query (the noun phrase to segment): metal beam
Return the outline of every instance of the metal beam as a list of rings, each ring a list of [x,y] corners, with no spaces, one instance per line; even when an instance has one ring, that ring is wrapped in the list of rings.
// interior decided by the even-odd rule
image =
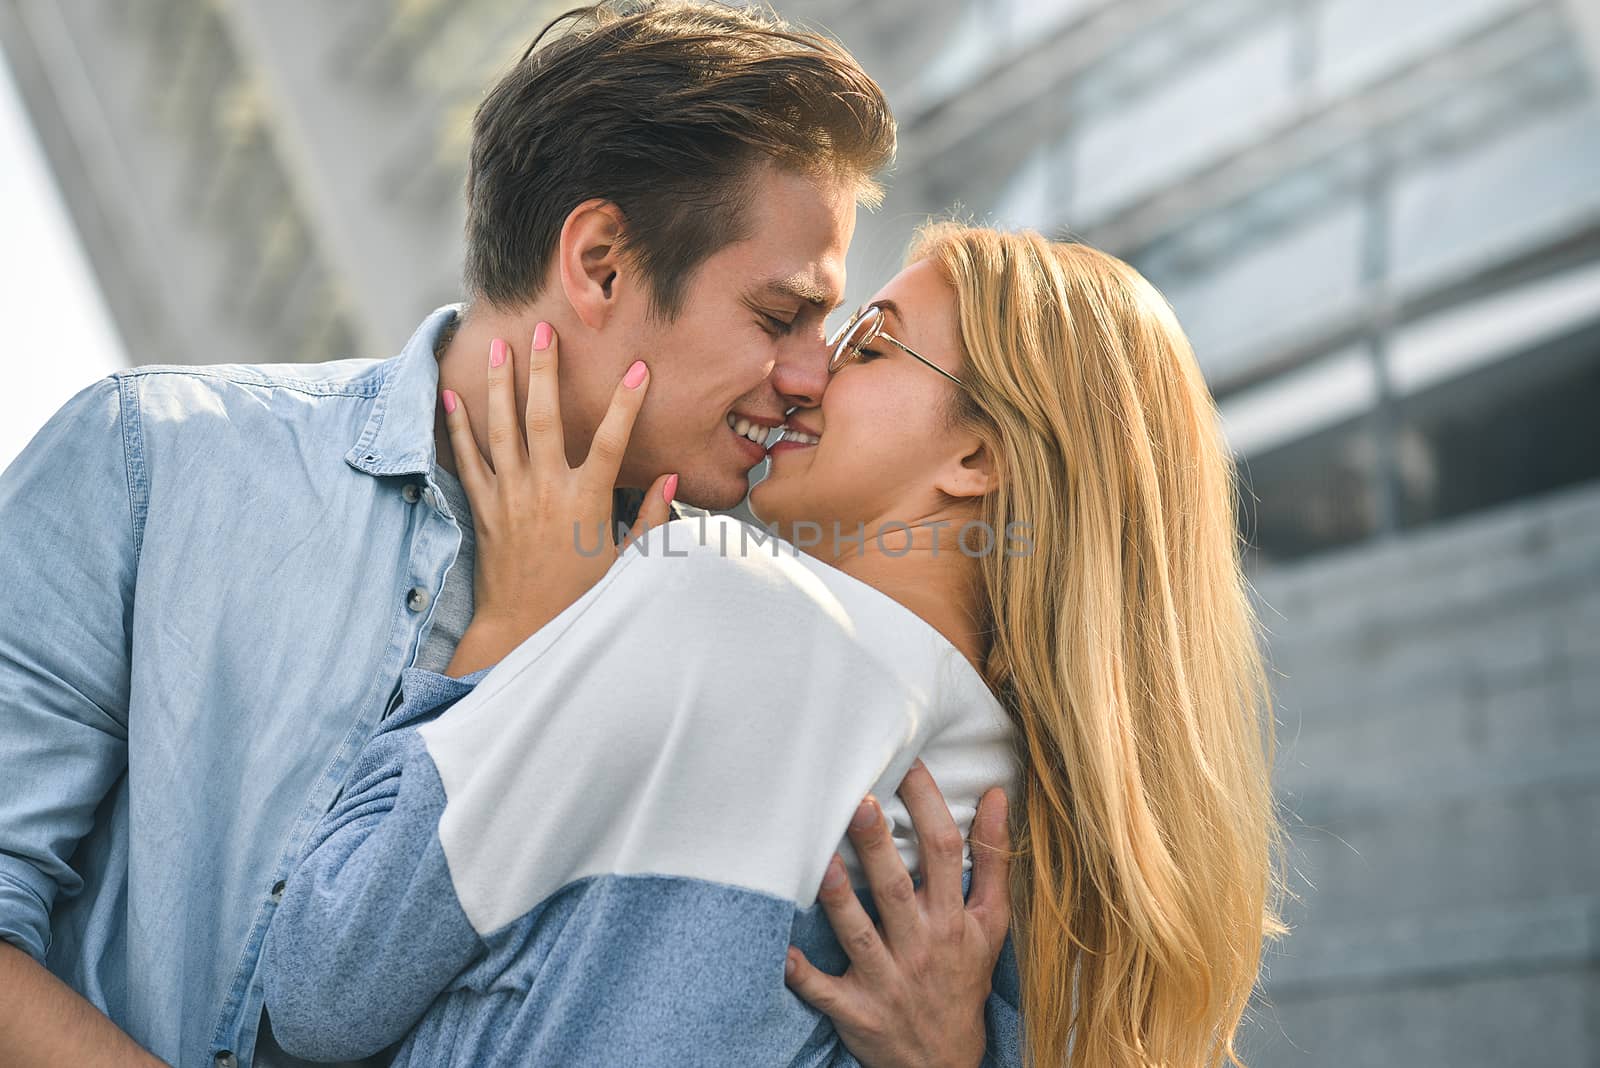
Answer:
[[[22,93],[127,352],[133,363],[219,363],[284,361],[300,357],[308,340],[342,335],[342,326],[320,307],[295,320],[280,306],[270,320],[254,316],[240,276],[254,265],[241,264],[236,249],[255,220],[209,219],[203,207],[212,161],[187,152],[150,106],[149,57],[129,45],[129,25],[153,17],[148,9],[132,9],[107,19],[98,5],[57,4],[44,0],[0,0],[0,28]],[[320,263],[301,262],[295,270],[320,275]],[[193,32],[203,15],[187,19],[180,28]]]
[[[1219,209],[1284,174],[1332,157],[1336,152],[1365,142],[1404,117],[1457,95],[1464,80],[1481,78],[1524,60],[1560,40],[1560,28],[1544,0],[1524,0],[1503,17],[1444,44],[1381,81],[1343,98],[1306,103],[1281,119],[1272,130],[1253,143],[1176,177],[1098,221],[1072,220],[1089,241],[1119,254],[1128,254],[1187,221]]]
[[[1207,381],[1214,396],[1220,400],[1312,363],[1326,355],[1366,338],[1383,325],[1397,327],[1444,310],[1469,304],[1488,295],[1547,276],[1579,264],[1600,260],[1600,211],[1565,223],[1553,234],[1486,264],[1480,263],[1408,288],[1394,282],[1385,294],[1367,290],[1344,311],[1322,319],[1287,338],[1276,338],[1257,349],[1230,354],[1227,362],[1245,369]]]
[[[1073,80],[1131,34],[1166,17],[1182,14],[1185,0],[1109,0],[1068,21],[1020,51],[997,55],[957,90],[928,101],[911,101],[900,109],[900,124],[906,134],[906,152],[918,161],[936,158],[1040,99],[1065,90]],[[1047,135],[1039,131],[1032,143]]]
[[[1568,15],[1572,22],[1588,61],[1592,84],[1600,93],[1600,6],[1593,0],[1563,0]]]
[[[217,7],[238,50],[246,58],[270,104],[268,111],[296,200],[309,221],[312,237],[325,259],[334,266],[348,297],[362,348],[377,355],[397,349],[427,309],[458,296],[463,210],[459,198],[420,209],[395,193],[393,173],[409,166],[420,171],[433,162],[425,157],[410,160],[395,158],[420,140],[428,140],[440,119],[437,102],[346,76],[340,62],[340,34],[330,25],[330,7],[312,0],[228,0]],[[425,128],[429,137],[404,137],[404,132]]]
[[[1225,206],[1161,234],[1154,244],[1121,250],[1124,255],[1137,254],[1142,267],[1165,275],[1203,273],[1215,261],[1231,258],[1248,245],[1265,241],[1362,188],[1380,154],[1371,140],[1361,140],[1309,166],[1287,169],[1257,189],[1241,194]],[[1379,138],[1383,152],[1398,170],[1485,144],[1506,126],[1526,121],[1527,115],[1553,113],[1588,91],[1579,68],[1572,80],[1550,79],[1551,67],[1541,53],[1485,79],[1474,91],[1494,95],[1493,104],[1472,111],[1466,120],[1444,108],[1419,113],[1398,132],[1392,127]],[[1420,131],[1430,117],[1450,120]]]

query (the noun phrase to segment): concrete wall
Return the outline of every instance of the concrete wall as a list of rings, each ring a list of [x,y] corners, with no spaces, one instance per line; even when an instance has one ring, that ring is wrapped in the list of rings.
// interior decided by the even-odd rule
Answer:
[[[1404,538],[1261,573],[1255,580],[1270,644],[1280,730],[1279,790],[1294,832],[1295,933],[1267,958],[1266,1004],[1247,1046],[1260,1066],[1600,1065],[1600,486],[1590,485],[1444,524]]]

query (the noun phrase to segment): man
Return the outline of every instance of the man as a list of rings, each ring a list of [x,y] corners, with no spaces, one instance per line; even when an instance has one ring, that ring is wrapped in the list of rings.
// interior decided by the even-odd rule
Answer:
[[[299,365],[134,368],[102,379],[62,406],[0,481],[0,886],[0,1064],[222,1065],[293,1063],[272,1042],[254,970],[275,901],[310,829],[335,798],[362,742],[397,703],[402,669],[445,669],[472,613],[472,526],[438,405],[443,386],[481,413],[490,338],[530,338],[536,321],[550,321],[562,337],[562,422],[581,459],[618,378],[637,356],[649,361],[652,378],[617,484],[635,488],[677,471],[679,498],[704,507],[731,507],[763,452],[753,439],[826,387],[822,319],[839,302],[855,208],[893,152],[893,122],[879,89],[838,45],[732,9],[657,5],[627,16],[603,7],[579,16],[558,40],[526,55],[491,91],[476,115],[468,188],[467,313],[446,306],[426,318],[398,358]],[[947,1005],[930,985],[921,1012],[881,1017],[879,1031],[928,1037],[948,1020],[981,1018],[981,1004]],[[527,346],[518,346],[514,378],[525,397]],[[618,495],[622,511],[638,509],[639,494]]]

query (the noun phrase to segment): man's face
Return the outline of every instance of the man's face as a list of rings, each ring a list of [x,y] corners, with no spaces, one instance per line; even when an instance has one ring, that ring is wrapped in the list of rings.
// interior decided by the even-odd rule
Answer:
[[[748,212],[749,236],[712,254],[692,275],[675,322],[651,320],[640,299],[624,311],[617,325],[624,348],[652,368],[648,396],[635,426],[619,483],[642,488],[663,472],[678,472],[678,498],[706,508],[730,508],[746,496],[748,472],[764,458],[765,429],[780,425],[788,408],[817,406],[828,381],[823,320],[841,302],[845,281],[845,256],[855,223],[855,188],[848,180],[803,176],[767,166],[757,171]],[[736,431],[741,420],[758,428],[742,436]]]

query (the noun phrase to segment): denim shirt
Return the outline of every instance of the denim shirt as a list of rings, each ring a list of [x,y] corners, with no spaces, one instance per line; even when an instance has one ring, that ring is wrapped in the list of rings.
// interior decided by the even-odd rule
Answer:
[[[153,1053],[179,1068],[248,1064],[262,1013],[257,954],[283,884],[318,819],[330,808],[362,746],[401,697],[400,682],[429,630],[433,601],[457,555],[460,529],[432,478],[438,372],[433,343],[459,310],[448,305],[430,314],[397,357],[297,364],[136,367],[109,375],[80,391],[52,416],[0,479],[0,935],[41,961]]]

